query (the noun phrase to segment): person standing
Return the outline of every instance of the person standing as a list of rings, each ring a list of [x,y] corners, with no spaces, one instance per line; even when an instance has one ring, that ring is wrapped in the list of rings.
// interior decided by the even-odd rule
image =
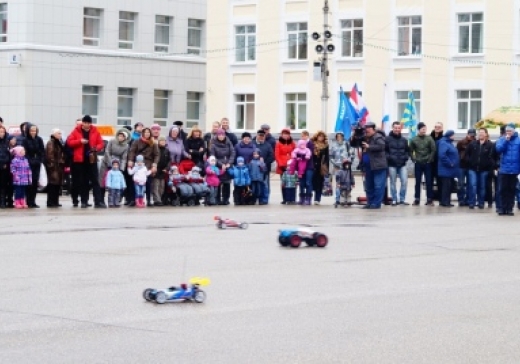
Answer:
[[[181,121],[176,121],[172,124],[175,126],[179,129],[179,135],[182,141],[185,142],[188,136],[188,135],[183,129],[183,122]]]
[[[91,206],[88,202],[89,196],[90,184],[92,185],[95,208],[106,208],[106,204],[101,199],[101,194],[99,180],[99,173],[97,163],[97,153],[104,149],[104,144],[100,134],[96,127],[92,123],[92,119],[89,115],[85,115],[82,120],[82,124],[77,126],[72,132],[68,139],[67,144],[73,151],[73,155],[72,176],[73,180],[78,182],[81,202],[81,208],[87,208]]]
[[[432,190],[434,185],[437,187],[435,192],[433,194],[433,198],[440,200],[441,183],[438,177],[438,165],[437,152],[435,152],[435,156],[432,162],[431,168]],[[437,144],[443,137],[444,133],[443,126],[443,122],[437,122],[434,126],[434,131],[433,129],[430,135],[434,141],[437,149]]]
[[[128,153],[128,161],[127,165],[128,173],[133,176],[133,180],[135,183],[135,174],[129,172],[133,168],[138,156],[142,157],[144,165],[147,171],[145,184],[143,185],[146,193],[147,206],[152,207],[151,199],[152,185],[152,178],[157,172],[157,167],[159,160],[159,151],[158,144],[155,144],[152,138],[150,129],[145,127],[142,131],[142,135],[140,139],[133,142]],[[144,207],[144,205],[141,196],[139,202],[141,206],[136,207]],[[134,201],[134,206],[136,206],[136,202],[137,200]],[[142,174],[138,175],[142,178]],[[141,191],[139,186],[139,191]]]
[[[12,200],[12,178],[10,170],[11,156],[8,136],[7,131],[4,126],[0,126],[0,209],[4,209],[9,206],[9,202],[13,203]],[[9,201],[9,194],[10,198],[11,201]]]
[[[260,128],[261,129],[265,132],[265,141],[269,144],[270,144],[273,150],[274,152],[275,150],[277,141],[276,140],[272,135],[270,132],[270,126],[267,124],[262,124]],[[255,139],[252,141],[256,141],[256,136]]]
[[[226,170],[230,168],[235,158],[235,150],[232,142],[228,139],[224,130],[219,128],[216,133],[216,137],[212,140],[210,150],[210,155],[216,158],[218,168]],[[218,205],[229,205],[231,177],[228,173],[222,173],[219,177],[220,183],[217,192],[216,201]]]
[[[253,157],[253,153],[255,149],[251,139],[251,134],[248,132],[244,132],[241,137],[241,141],[235,145],[235,159],[238,159],[238,157],[242,157],[247,165],[251,161]]]
[[[265,164],[263,190],[260,196],[259,205],[267,205],[269,201],[270,191],[270,173],[272,164],[274,160],[274,152],[270,144],[266,142],[265,133],[264,129],[258,129],[256,137],[253,143],[255,149],[259,149],[260,156],[263,160]]]
[[[312,182],[314,194],[314,205],[320,205],[323,190],[325,177],[329,176],[329,165],[330,161],[329,152],[329,143],[326,134],[320,130],[311,138],[314,145],[314,150],[312,157],[314,172]]]
[[[376,131],[376,125],[372,122],[367,122],[365,125],[366,140],[362,142],[363,153],[362,158],[363,170],[365,174],[365,186],[367,197],[367,203],[364,209],[380,209],[383,201],[385,188],[385,183],[388,165],[385,150],[386,146],[385,137],[380,133]]]
[[[498,216],[514,216],[513,210],[515,199],[515,194],[518,174],[520,174],[520,138],[518,138],[518,134],[515,130],[514,124],[508,124],[506,128],[505,136],[501,137],[496,143],[496,150],[501,156],[501,160],[499,174],[499,181],[501,196],[501,208],[498,212]]]
[[[405,201],[406,197],[408,174],[406,166],[407,162],[410,157],[410,150],[408,142],[401,134],[402,126],[400,122],[394,122],[392,125],[392,130],[386,139],[386,152],[388,161],[390,182],[390,187],[392,198],[392,206],[403,205],[410,205]],[[399,201],[397,197],[397,188],[396,183],[398,175],[400,180],[400,186]]]
[[[486,183],[488,178],[488,174],[494,169],[493,154],[494,146],[489,140],[488,130],[480,127],[478,135],[478,140],[472,141],[466,149],[466,159],[469,171],[468,200],[470,210],[474,208],[477,201],[479,209],[483,209],[486,195]],[[478,199],[476,202],[476,195]]]
[[[421,182],[424,174],[427,199],[426,205],[433,206],[433,192],[432,165],[437,158],[436,155],[436,144],[434,140],[431,136],[426,135],[426,124],[420,122],[417,127],[418,131],[418,135],[411,140],[410,147],[410,152],[412,160],[415,164],[415,193],[413,206],[420,205]]]
[[[211,131],[206,133],[203,138],[204,139],[206,154],[206,159],[209,159],[211,146],[218,130],[220,129],[220,123],[219,121],[215,121],[212,123],[212,127]]]
[[[36,125],[29,123],[25,124],[25,138],[22,144],[25,150],[27,160],[28,160],[32,175],[32,183],[27,188],[27,204],[29,208],[39,208],[40,206],[36,204],[36,197],[37,195],[40,172],[45,155],[45,147],[42,138],[38,135],[39,131]]]
[[[290,128],[283,128],[278,141],[275,145],[274,153],[274,157],[276,161],[276,174],[283,176],[285,171],[286,171],[288,162],[291,158],[292,151],[295,149],[295,143],[291,136]],[[282,200],[281,204],[285,204],[288,202],[285,198],[287,194],[282,193]],[[284,190],[283,183],[281,181],[281,188],[283,192]]]
[[[59,202],[60,190],[63,184],[65,161],[65,155],[64,146],[62,140],[62,132],[58,129],[54,129],[49,140],[46,145],[46,156],[45,160],[47,176],[48,176],[47,195],[47,208],[55,208],[63,206]]]
[[[184,143],[185,150],[189,155],[193,164],[201,169],[201,175],[204,176],[205,174],[205,167],[204,158],[206,154],[205,143],[202,137],[202,132],[197,126],[193,126],[190,131],[188,136]]]
[[[111,140],[107,144],[103,158],[101,162],[99,174],[100,178],[101,194],[101,199],[104,203],[107,188],[106,187],[106,177],[109,171],[113,170],[113,160],[115,159],[119,160],[118,165],[123,172],[126,168],[126,165],[128,157],[128,153],[129,147],[128,142],[131,134],[125,129],[123,128],[118,130],[116,136]]]
[[[463,207],[469,205],[469,197],[467,192],[467,188],[469,185],[469,174],[468,163],[466,157],[466,151],[469,144],[475,140],[476,134],[476,129],[468,129],[467,135],[464,139],[460,140],[457,144],[457,148],[459,155],[460,163],[460,167],[458,179],[458,196],[459,206]]]
[[[300,198],[299,205],[310,205],[312,198],[312,193],[313,189],[312,186],[312,182],[314,171],[314,166],[311,158],[307,161],[305,169],[304,174],[299,180],[300,188]],[[301,138],[299,142],[304,140],[305,146],[310,152],[311,157],[314,153],[314,146],[313,142],[309,139],[309,133],[307,130],[303,130],[301,134]],[[296,161],[294,160],[291,162],[296,163]]]
[[[236,136],[230,129],[230,123],[228,118],[223,118],[221,121],[221,127],[225,132],[226,136],[231,142],[234,148],[236,146],[238,142],[238,138]]]
[[[453,143],[455,135],[452,130],[448,130],[438,144],[438,175],[441,180],[441,186],[442,188],[440,198],[440,206],[447,207],[451,207],[455,206],[451,202],[451,193],[453,185],[453,179],[458,176],[460,165],[460,161],[458,152]]]
[[[492,207],[493,198],[495,201],[496,210],[497,214],[502,209],[501,198],[500,181],[498,175],[500,169],[501,157],[500,153],[497,152],[496,147],[496,141],[493,145],[493,152],[494,170],[488,176],[488,183],[487,187],[488,199],[488,208]],[[500,128],[500,135],[499,139],[505,135],[506,131],[506,126],[502,125]]]

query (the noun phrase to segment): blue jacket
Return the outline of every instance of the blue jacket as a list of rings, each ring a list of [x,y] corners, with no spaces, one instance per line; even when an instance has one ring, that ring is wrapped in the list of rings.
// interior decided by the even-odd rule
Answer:
[[[500,168],[499,173],[502,174],[520,174],[520,138],[518,138],[518,133],[515,132],[509,141],[506,140],[505,137],[501,137],[496,143],[496,150],[501,156]]]
[[[123,173],[119,170],[115,170],[111,169],[107,174],[106,179],[106,188],[113,189],[119,189],[121,190],[126,188],[125,178],[124,177]]]
[[[244,166],[241,167],[237,166],[232,167],[226,171],[233,177],[234,186],[240,186],[238,187],[248,186],[251,184],[251,180],[248,167],[244,165]]]
[[[264,181],[264,177],[266,169],[265,164],[264,162],[259,159],[252,159],[250,163],[249,164],[249,169],[251,180],[252,181],[256,182],[260,182]]]
[[[460,161],[458,151],[449,138],[444,137],[438,141],[438,177],[444,177],[455,178],[459,175]]]
[[[248,144],[246,144],[241,141],[239,143],[235,145],[235,164],[238,157],[243,157],[245,162],[245,163],[249,163],[252,159],[253,151],[254,153],[255,148],[252,142]]]

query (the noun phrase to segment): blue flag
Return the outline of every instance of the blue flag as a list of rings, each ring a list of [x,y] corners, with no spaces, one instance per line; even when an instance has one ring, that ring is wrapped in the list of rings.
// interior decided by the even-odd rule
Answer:
[[[356,125],[358,121],[359,117],[352,104],[347,98],[342,88],[340,88],[340,97],[339,108],[335,128],[335,132],[342,132],[346,140],[350,139],[352,131],[352,127]]]
[[[417,134],[417,119],[415,103],[413,92],[410,91],[408,95],[408,103],[406,104],[404,112],[402,117],[401,122],[403,126],[409,129],[409,134],[408,139],[410,140],[414,138]]]

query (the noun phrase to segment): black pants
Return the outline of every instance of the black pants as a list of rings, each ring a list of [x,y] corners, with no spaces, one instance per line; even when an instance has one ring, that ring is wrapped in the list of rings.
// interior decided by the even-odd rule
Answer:
[[[73,163],[70,169],[71,169],[69,175],[69,192],[71,196],[72,203],[75,205],[79,204],[80,186],[79,181],[74,177],[75,173],[74,172],[76,168]]]
[[[244,192],[246,188],[246,186],[236,186],[235,184],[233,192],[234,205],[244,205],[245,203]]]
[[[32,184],[28,185],[26,191],[26,198],[27,204],[30,208],[31,207],[36,205],[36,197],[38,190],[38,185],[40,173],[41,163],[36,163],[38,164],[30,164],[30,167],[32,175]]]
[[[447,206],[451,204],[451,194],[453,185],[453,179],[448,177],[439,177],[439,181],[441,182],[440,199],[440,204],[444,206]]]
[[[517,179],[517,175],[513,174],[501,174],[499,175],[501,190],[501,197],[502,207],[504,212],[512,212],[514,207]]]
[[[497,177],[494,172],[495,171],[490,171],[487,178],[486,183],[486,200],[490,206],[493,202],[497,187]]]
[[[124,193],[125,201],[128,202],[134,202],[135,200],[135,190],[132,186],[134,185],[133,178],[130,174],[129,176],[127,169],[123,173],[125,180],[127,186],[131,186],[126,188]]]
[[[99,172],[96,163],[92,164],[88,162],[82,163],[74,163],[72,167],[72,173],[74,184],[77,184],[82,205],[83,204],[87,204],[89,200],[89,194],[90,188],[92,185],[94,202],[96,205],[101,203],[101,194],[99,182]]]
[[[9,165],[7,165],[5,169],[0,169],[0,198],[4,205],[12,207],[13,205],[13,194],[14,192],[12,182],[12,178]]]
[[[60,185],[56,185],[48,184],[47,187],[47,205],[48,207],[57,206],[59,205],[59,201],[60,191],[61,186]]]
[[[217,193],[217,203],[229,203],[230,193],[230,182],[221,182],[218,188]]]

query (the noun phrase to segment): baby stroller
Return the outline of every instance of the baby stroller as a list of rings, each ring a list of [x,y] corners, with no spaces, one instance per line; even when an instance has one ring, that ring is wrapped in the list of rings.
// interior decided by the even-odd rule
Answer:
[[[206,206],[208,196],[210,191],[200,174],[200,169],[197,167],[193,167],[190,174],[189,179],[190,186],[192,187],[194,194],[195,205],[200,205],[200,200],[204,198],[204,203]]]
[[[191,187],[185,176],[178,173],[178,167],[173,165],[170,169],[170,174],[168,178],[167,202],[173,206],[183,206],[181,205],[194,206],[195,204],[195,195],[192,185]]]

